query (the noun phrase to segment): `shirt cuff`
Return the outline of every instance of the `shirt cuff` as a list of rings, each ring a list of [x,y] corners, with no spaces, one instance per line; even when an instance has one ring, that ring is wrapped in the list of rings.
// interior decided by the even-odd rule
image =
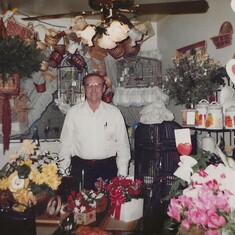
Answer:
[[[118,175],[125,176],[126,178],[128,171],[129,170],[125,167],[121,167],[123,168],[118,169]]]

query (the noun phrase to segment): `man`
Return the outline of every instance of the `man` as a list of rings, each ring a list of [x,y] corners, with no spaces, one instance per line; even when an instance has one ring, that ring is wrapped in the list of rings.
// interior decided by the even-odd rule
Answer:
[[[130,158],[130,150],[129,141],[125,124],[122,114],[118,108],[101,100],[106,87],[104,78],[98,74],[92,73],[87,75],[83,79],[83,83],[85,91],[86,100],[70,108],[66,116],[62,130],[61,137],[61,144],[60,157],[65,159],[63,160],[65,167],[69,167],[70,161],[71,159],[71,175],[78,178],[81,183],[81,188],[90,189],[95,189],[94,184],[99,177],[110,180],[111,179],[118,175],[126,176],[128,173],[128,166]]]

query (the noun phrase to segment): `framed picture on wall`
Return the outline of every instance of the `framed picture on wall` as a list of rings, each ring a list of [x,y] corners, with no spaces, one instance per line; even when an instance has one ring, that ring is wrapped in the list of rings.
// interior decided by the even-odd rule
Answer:
[[[197,50],[199,49],[203,51],[206,51],[206,41],[204,40],[202,41],[200,41],[196,43],[188,45],[184,47],[180,48],[176,50],[176,57],[180,57],[183,54],[189,54],[189,56],[192,52],[192,50]]]

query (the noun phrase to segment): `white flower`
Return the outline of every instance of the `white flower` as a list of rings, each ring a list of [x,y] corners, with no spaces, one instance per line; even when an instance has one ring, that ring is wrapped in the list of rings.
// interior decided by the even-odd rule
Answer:
[[[85,206],[81,206],[80,209],[81,213],[85,212],[86,211],[86,207]]]
[[[79,207],[81,204],[80,200],[79,199],[75,199],[75,205]]]
[[[191,175],[193,172],[193,171],[192,167],[197,164],[197,161],[193,158],[190,156],[180,156],[180,162],[178,163],[179,167],[174,173],[175,176],[182,179],[183,180],[188,182],[189,184],[191,180]]]

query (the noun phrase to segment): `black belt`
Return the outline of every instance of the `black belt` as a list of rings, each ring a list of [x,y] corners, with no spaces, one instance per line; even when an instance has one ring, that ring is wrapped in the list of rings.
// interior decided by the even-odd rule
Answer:
[[[108,165],[114,162],[115,160],[116,162],[116,156],[111,157],[104,159],[90,159],[92,160],[83,159],[77,156],[73,156],[78,159],[78,164],[80,163],[81,165],[89,167],[93,167],[101,165],[104,166],[104,165]]]

